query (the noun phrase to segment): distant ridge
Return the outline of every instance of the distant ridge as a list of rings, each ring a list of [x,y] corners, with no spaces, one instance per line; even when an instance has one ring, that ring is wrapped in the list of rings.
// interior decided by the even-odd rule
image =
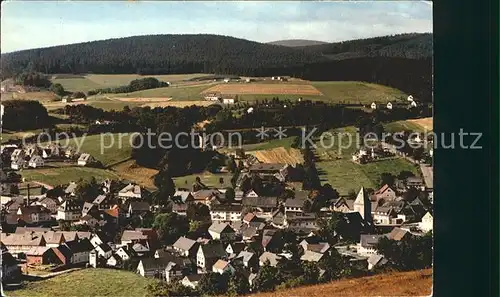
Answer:
[[[327,44],[327,42],[313,40],[297,39],[288,39],[286,40],[281,40],[270,42],[268,42],[268,44],[284,46],[291,47],[299,47],[316,45]]]

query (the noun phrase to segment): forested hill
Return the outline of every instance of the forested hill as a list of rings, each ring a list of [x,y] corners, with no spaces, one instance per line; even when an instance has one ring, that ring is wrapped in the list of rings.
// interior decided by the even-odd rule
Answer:
[[[158,73],[206,73],[251,74],[263,68],[302,65],[325,60],[320,54],[308,53],[302,50],[255,42],[231,37],[215,35],[148,35],[89,42],[7,53],[2,55],[2,74],[15,72],[26,67],[31,61],[36,70],[46,73],[133,73],[141,72],[149,74]]]
[[[64,73],[140,74],[211,73],[227,75],[269,76],[288,75],[310,80],[357,80],[387,85],[417,96],[422,101],[431,101],[432,61],[432,34],[404,34],[338,43],[300,47],[289,47],[260,43],[231,37],[214,35],[160,35],[138,36],[20,51],[2,55],[1,76],[5,79],[21,72]]]
[[[410,34],[403,34],[355,40],[333,43],[296,47],[296,49],[302,49],[314,54],[320,54],[331,59],[338,60],[363,57],[395,57],[413,59],[424,59],[432,57],[433,48],[432,33],[412,33]]]

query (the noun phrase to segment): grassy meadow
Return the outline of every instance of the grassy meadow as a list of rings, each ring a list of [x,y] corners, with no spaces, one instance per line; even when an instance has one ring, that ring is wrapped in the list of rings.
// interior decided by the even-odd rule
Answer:
[[[76,148],[80,148],[80,153],[89,153],[96,159],[102,162],[104,166],[105,166],[128,159],[131,155],[132,148],[130,142],[131,134],[121,133],[108,134],[110,135],[104,134],[90,135],[79,137],[71,138],[67,141],[63,139],[58,142],[65,146],[71,146]]]
[[[145,278],[135,273],[122,270],[96,268],[89,268],[64,274],[45,280],[29,283],[23,288],[18,290],[6,292],[8,296],[55,297],[63,297],[70,296],[74,297],[101,296],[147,296],[147,285],[155,280]]]
[[[348,81],[328,81],[326,82],[312,82],[312,85],[322,93],[327,98],[323,101],[336,102],[346,102],[353,103],[370,104],[375,101],[381,103],[392,102],[406,98],[406,94],[396,89],[380,85],[362,82]]]
[[[54,79],[50,80],[54,83],[60,83],[67,91],[79,91],[88,92],[86,91],[102,88],[115,87],[127,85],[133,80],[148,77],[154,77],[162,81],[173,83],[205,75],[207,74],[183,74],[161,75],[145,75],[143,76],[135,74],[90,74],[88,75],[78,76],[54,75]]]
[[[73,166],[71,167],[49,168],[25,169],[19,172],[27,181],[37,181],[54,186],[64,184],[81,179],[88,180],[94,177],[99,181],[102,181],[106,179],[119,179],[119,176],[114,172],[107,170],[88,167]]]

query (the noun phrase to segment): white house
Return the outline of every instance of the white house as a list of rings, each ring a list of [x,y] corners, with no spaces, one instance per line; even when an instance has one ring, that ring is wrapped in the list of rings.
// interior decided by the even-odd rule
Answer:
[[[70,250],[72,254],[71,259],[71,263],[74,264],[84,263],[88,263],[90,258],[90,252],[92,251],[93,247],[89,240],[87,239],[81,239],[79,240],[67,241],[63,244]]]
[[[427,232],[433,230],[433,215],[429,212],[427,212],[422,218],[420,224],[419,222],[419,226],[422,231]]]
[[[19,158],[12,161],[11,162],[11,169],[15,170],[19,170],[25,167],[26,162],[23,158]]]
[[[410,95],[407,97],[407,101],[414,101],[413,97],[414,96]]]
[[[225,104],[233,104],[235,103],[235,99],[233,98],[224,98],[222,100],[224,105]]]
[[[106,242],[95,247],[95,250],[99,256],[103,257],[104,259],[108,259],[112,254],[112,249]]]
[[[372,110],[373,109],[376,109],[377,107],[376,103],[374,102],[372,102],[370,106]]]
[[[57,220],[74,221],[76,221],[80,219],[82,215],[82,204],[74,200],[65,200],[59,207],[57,213]]]
[[[230,82],[230,78],[225,78],[224,81],[226,83]]]
[[[93,157],[90,154],[86,153],[82,153],[78,159],[77,164],[80,166],[86,166],[90,164],[95,161]]]
[[[118,198],[125,199],[135,198],[140,199],[142,198],[140,186],[132,184],[129,184],[120,190],[118,194]]]
[[[212,93],[213,94],[208,94],[204,96],[205,100],[210,101],[219,101],[220,97],[218,94]]]
[[[38,155],[33,155],[35,156],[32,156],[28,163],[28,166],[33,168],[37,168],[45,166],[44,165],[44,161],[42,157]]]
[[[392,110],[393,106],[391,102],[388,102],[387,105],[387,109],[388,109]]]
[[[410,108],[415,107],[417,107],[417,103],[415,101],[411,101],[410,106]]]

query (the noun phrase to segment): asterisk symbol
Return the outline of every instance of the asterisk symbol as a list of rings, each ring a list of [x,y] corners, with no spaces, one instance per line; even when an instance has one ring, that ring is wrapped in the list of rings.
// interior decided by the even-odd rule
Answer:
[[[253,129],[259,132],[257,134],[256,136],[262,140],[269,137],[268,133],[269,129],[262,127],[258,129]]]
[[[276,135],[275,133],[274,137],[278,137],[280,139],[287,137],[288,136],[284,133],[288,130],[286,129],[285,129],[280,126],[280,127],[277,128],[279,129],[274,128],[275,132],[276,130]]]

